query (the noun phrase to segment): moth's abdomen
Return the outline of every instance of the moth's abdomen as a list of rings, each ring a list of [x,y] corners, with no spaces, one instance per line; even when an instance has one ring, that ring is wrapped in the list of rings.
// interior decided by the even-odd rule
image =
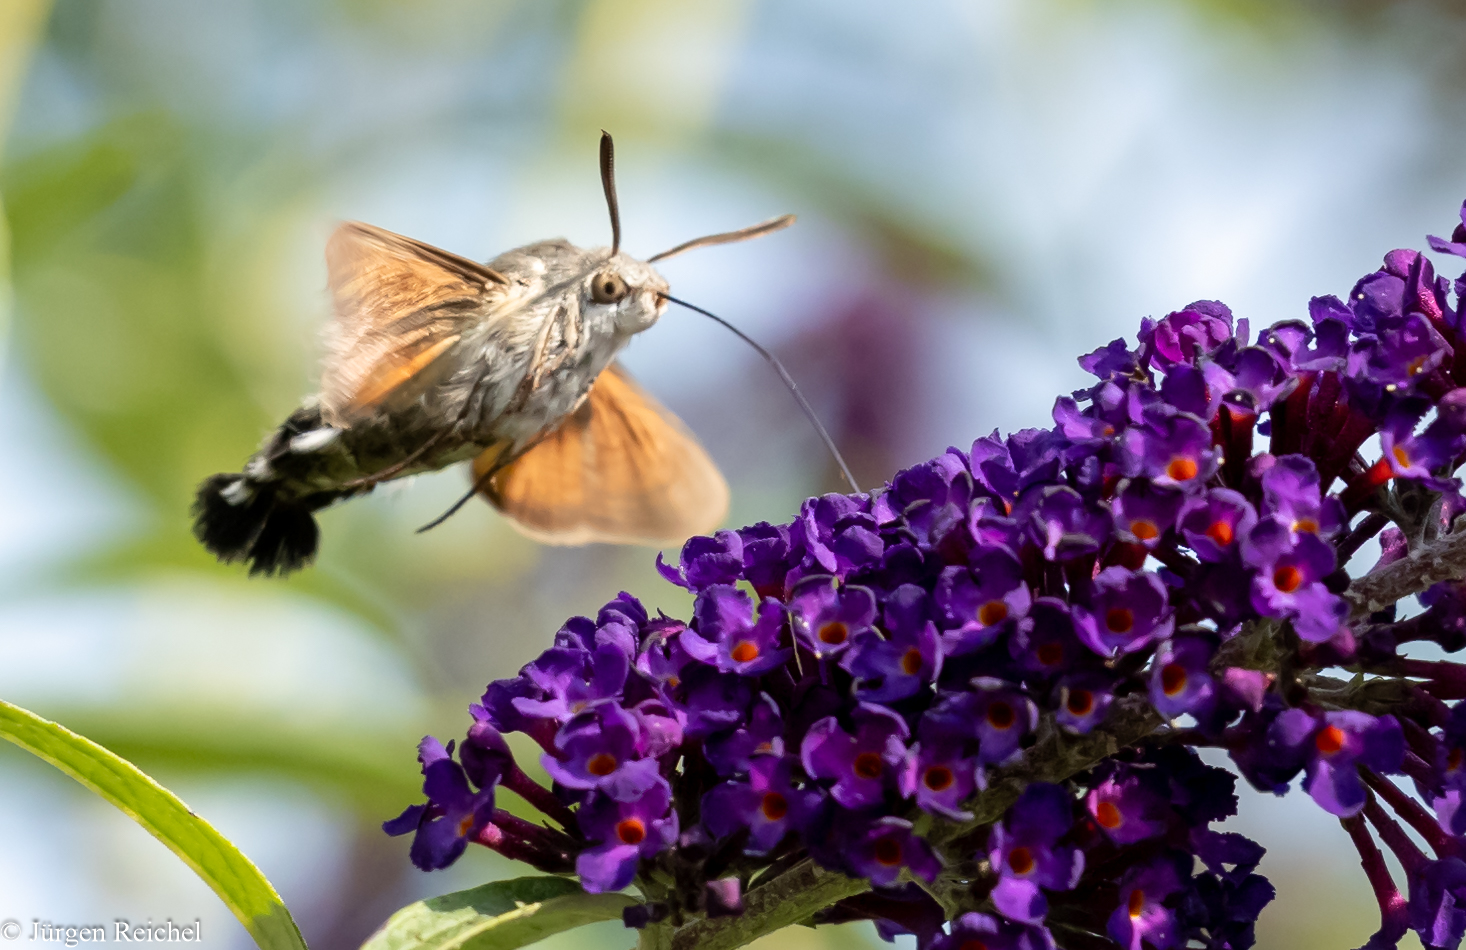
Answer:
[[[313,512],[334,499],[330,497],[299,499],[285,497],[278,483],[252,483],[245,475],[224,473],[211,476],[200,485],[193,508],[195,535],[210,552],[226,563],[247,562],[251,574],[284,575],[308,565],[314,558],[318,547],[319,533]]]
[[[353,491],[339,488],[333,470],[341,465],[331,450],[339,440],[340,431],[322,425],[319,408],[312,406],[297,411],[275,431],[262,449],[244,466],[244,472],[215,474],[200,484],[192,510],[195,535],[206,548],[223,562],[247,562],[251,574],[288,574],[313,561],[320,537],[313,513]]]

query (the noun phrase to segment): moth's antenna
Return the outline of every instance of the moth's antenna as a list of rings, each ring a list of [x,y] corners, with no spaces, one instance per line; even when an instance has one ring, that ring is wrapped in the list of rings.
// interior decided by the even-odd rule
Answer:
[[[719,233],[690,240],[647,258],[647,263],[652,263],[669,258],[695,248],[740,242],[763,236],[783,229],[793,224],[797,218],[792,214],[786,214],[755,225],[730,232]]]
[[[664,293],[658,293],[660,297],[711,319],[725,327],[749,345],[774,367],[804,412],[831,454],[846,481],[857,494],[862,492],[845,461],[828,433],[786,369],[776,357],[746,334],[724,319],[702,308]]]
[[[621,239],[621,228],[619,216],[619,210],[614,177],[614,147],[611,135],[603,129],[600,144],[599,158],[600,162],[600,170],[612,228],[612,256],[618,253]]]

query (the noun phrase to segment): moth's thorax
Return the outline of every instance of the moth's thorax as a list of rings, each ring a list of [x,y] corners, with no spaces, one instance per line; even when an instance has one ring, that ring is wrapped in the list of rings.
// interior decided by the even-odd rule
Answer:
[[[652,267],[625,254],[612,255],[606,248],[581,249],[562,240],[535,243],[506,252],[489,264],[511,281],[506,319],[492,322],[470,359],[449,382],[445,395],[450,403],[462,399],[469,405],[464,427],[475,441],[508,441],[522,445],[575,410],[596,379],[633,335],[653,325],[667,304],[658,296],[669,288]],[[608,275],[619,281],[625,292],[607,300],[604,288]]]
[[[668,291],[668,284],[652,266],[623,252],[612,255],[609,248],[578,248],[562,238],[528,245],[509,251],[490,262],[490,266],[510,279],[515,285],[515,296],[524,299],[540,298],[557,301],[567,297],[574,297],[586,318],[603,313],[610,316],[617,331],[628,335],[643,331],[653,325],[667,306],[659,295]],[[615,275],[627,289],[625,295],[615,300],[597,299],[594,283],[608,274]]]

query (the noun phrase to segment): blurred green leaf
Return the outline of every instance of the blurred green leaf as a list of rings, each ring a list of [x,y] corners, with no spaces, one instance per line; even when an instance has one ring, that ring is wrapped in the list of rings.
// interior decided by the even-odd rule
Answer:
[[[225,347],[205,278],[201,228],[206,215],[184,133],[166,113],[119,119],[86,137],[35,153],[8,169],[3,182],[12,237],[18,311],[16,331],[40,388],[133,485],[166,511],[186,509],[199,475],[213,470],[213,460],[232,459],[270,423],[247,396],[247,386]],[[186,539],[183,517],[165,519],[166,525]]]
[[[621,918],[622,910],[637,901],[622,894],[586,894],[574,880],[555,877],[526,877],[490,884],[417,902],[397,912],[363,946],[363,950],[513,950],[560,932],[586,924]]]
[[[210,253],[211,215],[195,133],[166,112],[131,115],[12,163],[4,171],[5,210],[11,230],[17,307],[16,334],[30,374],[48,398],[154,514],[139,531],[59,572],[62,583],[83,584],[137,577],[167,567],[219,572],[244,581],[242,572],[219,568],[191,535],[189,509],[198,480],[216,471],[237,468],[276,421],[257,400],[248,367],[241,365],[231,320],[238,320],[238,292],[223,293],[216,273],[221,265]],[[291,580],[289,586],[360,616],[379,632],[400,631],[402,619],[378,590],[314,570]],[[249,330],[267,349],[282,330],[262,317]],[[292,350],[281,362],[309,363],[309,356]],[[224,269],[239,264],[225,255]]]
[[[0,6],[0,151],[8,133],[14,106],[35,45],[41,36],[50,10],[50,0],[11,0]],[[3,200],[0,200],[0,357],[3,357],[9,329],[11,304],[10,271],[10,234],[4,218]]]
[[[232,911],[263,950],[305,950],[304,940],[281,899],[264,875],[232,844],[170,792],[133,765],[89,739],[18,707],[0,700],[0,736],[57,767],[134,819],[189,865]]]
[[[378,820],[397,814],[406,803],[420,799],[421,778],[415,756],[416,744],[427,730],[419,723],[403,724],[402,730],[389,733],[376,729],[244,715],[233,716],[197,709],[116,710],[68,711],[66,720],[128,758],[146,763],[151,772],[172,775],[263,773],[294,780],[316,791],[329,801],[350,805],[361,815]]]
[[[73,707],[62,716],[79,730],[134,762],[143,762],[153,774],[166,774],[171,781],[202,776],[268,775],[295,781],[321,795],[324,800],[348,806],[372,825],[399,813],[406,804],[421,800],[422,778],[416,756],[417,743],[425,735],[452,736],[461,733],[465,719],[462,707],[455,703],[436,707],[422,719],[392,723],[391,727],[281,716],[271,717],[198,708]],[[540,747],[521,733],[506,736],[521,767],[544,786],[551,783],[540,764]],[[544,817],[516,795],[501,795],[498,806],[537,822]]]

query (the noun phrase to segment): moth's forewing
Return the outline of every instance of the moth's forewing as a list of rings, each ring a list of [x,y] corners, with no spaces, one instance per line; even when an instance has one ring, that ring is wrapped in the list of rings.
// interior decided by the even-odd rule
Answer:
[[[491,478],[482,493],[526,535],[543,543],[569,545],[597,542],[667,546],[715,529],[726,516],[730,493],[723,477],[691,432],[673,414],[646,393],[614,362],[596,381],[584,403],[551,434]],[[473,463],[476,482],[492,468],[497,450],[488,451]]]
[[[336,314],[328,338],[328,354],[323,368],[321,397],[324,420],[329,424],[344,428],[378,410],[395,397],[414,395],[432,383],[450,363],[454,346],[507,296],[507,280],[490,268],[426,244],[366,224],[351,222],[340,225],[327,244],[328,277]]]

